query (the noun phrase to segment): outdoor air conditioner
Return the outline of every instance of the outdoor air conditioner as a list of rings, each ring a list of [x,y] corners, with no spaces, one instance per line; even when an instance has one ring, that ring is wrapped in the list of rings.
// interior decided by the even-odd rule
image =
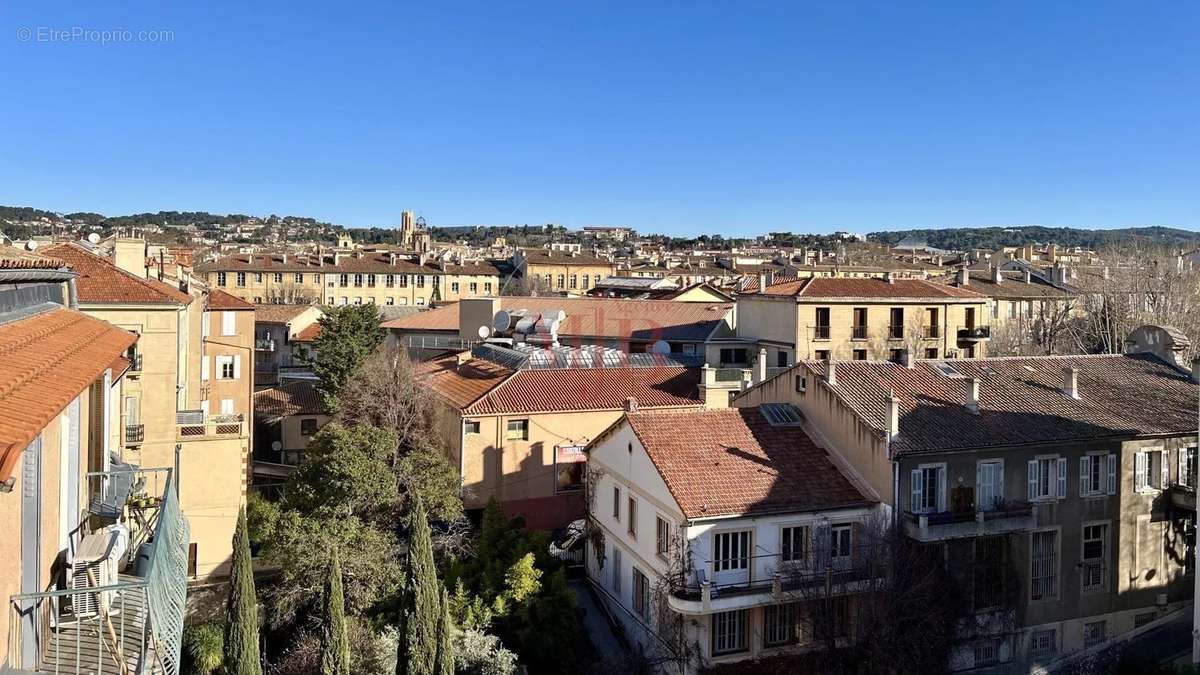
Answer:
[[[68,583],[71,590],[80,590],[117,584],[121,559],[129,548],[129,534],[125,526],[118,524],[106,527],[83,538],[68,562]],[[72,613],[78,618],[92,617],[102,612],[108,613],[113,591],[98,592],[70,594]]]

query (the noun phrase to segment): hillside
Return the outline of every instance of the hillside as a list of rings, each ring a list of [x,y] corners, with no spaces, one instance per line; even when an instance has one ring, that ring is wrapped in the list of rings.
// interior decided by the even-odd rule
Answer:
[[[1092,249],[1135,241],[1164,245],[1189,247],[1200,245],[1200,232],[1159,226],[1105,230],[1074,228],[1055,228],[1039,226],[919,229],[871,232],[867,239],[893,245],[905,239],[921,241],[932,247],[956,250],[977,248],[994,249],[1003,246],[1019,246],[1032,243],[1055,243],[1061,246],[1077,246]]]

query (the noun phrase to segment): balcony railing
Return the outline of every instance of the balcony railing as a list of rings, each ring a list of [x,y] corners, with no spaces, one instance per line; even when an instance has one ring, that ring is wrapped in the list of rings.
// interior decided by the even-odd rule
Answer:
[[[889,325],[888,332],[889,339],[904,339],[905,326],[901,324],[902,325]]]
[[[738,382],[742,381],[745,369],[741,368],[717,368],[715,371],[715,380],[718,382]]]
[[[140,373],[143,369],[143,354],[135,354],[128,358],[131,364],[129,371],[136,373]]]
[[[235,437],[243,434],[244,417],[240,414],[216,415],[205,417],[202,411],[178,411],[176,420],[177,440],[186,440],[213,437],[231,436]]]
[[[852,339],[859,340],[865,340],[867,337],[867,326],[852,326]]]
[[[940,338],[940,327],[936,325],[923,326],[923,334],[925,338],[930,339],[936,339]]]
[[[129,529],[129,554],[113,562],[80,567],[80,573],[67,576],[80,584],[72,587],[10,596],[9,664],[29,672],[75,673],[179,674],[181,642],[186,599],[189,526],[178,505],[172,469],[143,470],[128,465],[118,470],[88,475],[89,486],[97,492],[89,512],[101,522],[113,522],[117,514]],[[104,537],[102,530],[90,535]],[[121,504],[116,512],[108,508]]]
[[[264,351],[271,352],[275,351],[275,341],[272,339],[255,339],[255,349],[258,351]]]
[[[974,326],[972,327],[960,327],[957,332],[957,339],[961,341],[982,341],[990,339],[990,326]]]
[[[818,325],[812,327],[813,340],[830,340],[830,325]]]
[[[144,424],[126,424],[124,433],[125,443],[128,445],[135,445],[143,442],[145,429]]]
[[[1171,506],[1182,510],[1196,512],[1196,492],[1195,488],[1185,485],[1177,483],[1171,485],[1169,489]]]
[[[925,513],[904,512],[905,531],[908,535],[922,542],[935,541],[966,537],[1000,534],[1028,529],[1033,526],[1033,509],[1031,503],[1018,501],[1006,501],[989,510],[964,509]]]

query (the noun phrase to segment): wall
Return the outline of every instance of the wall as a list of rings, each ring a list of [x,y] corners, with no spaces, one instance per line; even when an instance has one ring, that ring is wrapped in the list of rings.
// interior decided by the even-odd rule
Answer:
[[[219,285],[218,271],[202,274],[211,288],[218,288],[250,302],[259,303],[281,300],[293,302],[301,301],[331,305],[375,303],[381,305],[429,305],[432,299],[435,286],[439,288],[440,299],[445,302],[480,295],[499,294],[503,279],[497,270],[484,266],[451,266],[445,273],[431,267],[423,274],[394,272],[391,287],[387,283],[388,273],[382,263],[378,273],[359,273],[363,276],[361,286],[354,286],[356,272],[347,272],[346,286],[341,286],[341,273],[329,265],[320,272],[302,272],[302,284],[295,283],[295,272],[280,272],[282,281],[276,281],[275,272],[245,272],[245,286],[237,286],[237,271],[226,272],[226,285]],[[375,280],[374,286],[369,282],[372,276]]]

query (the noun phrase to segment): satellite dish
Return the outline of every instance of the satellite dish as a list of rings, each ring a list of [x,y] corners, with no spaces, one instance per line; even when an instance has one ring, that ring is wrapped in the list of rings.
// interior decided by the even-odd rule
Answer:
[[[38,244],[37,242],[31,239],[25,243],[25,248],[30,251],[34,251],[37,248]]]
[[[283,444],[278,440],[276,440],[271,443],[272,450],[277,452],[282,450]]]
[[[487,326],[479,326],[477,333],[481,339],[487,339],[491,333],[491,329]]]
[[[502,333],[506,332],[511,328],[512,322],[512,315],[508,312],[504,310],[498,310],[494,316],[492,329],[497,333]]]
[[[95,232],[91,232],[87,237],[88,241],[93,244],[97,244],[102,240],[99,234]]]
[[[666,341],[658,340],[650,348],[651,353],[660,354],[671,354],[671,347]]]

